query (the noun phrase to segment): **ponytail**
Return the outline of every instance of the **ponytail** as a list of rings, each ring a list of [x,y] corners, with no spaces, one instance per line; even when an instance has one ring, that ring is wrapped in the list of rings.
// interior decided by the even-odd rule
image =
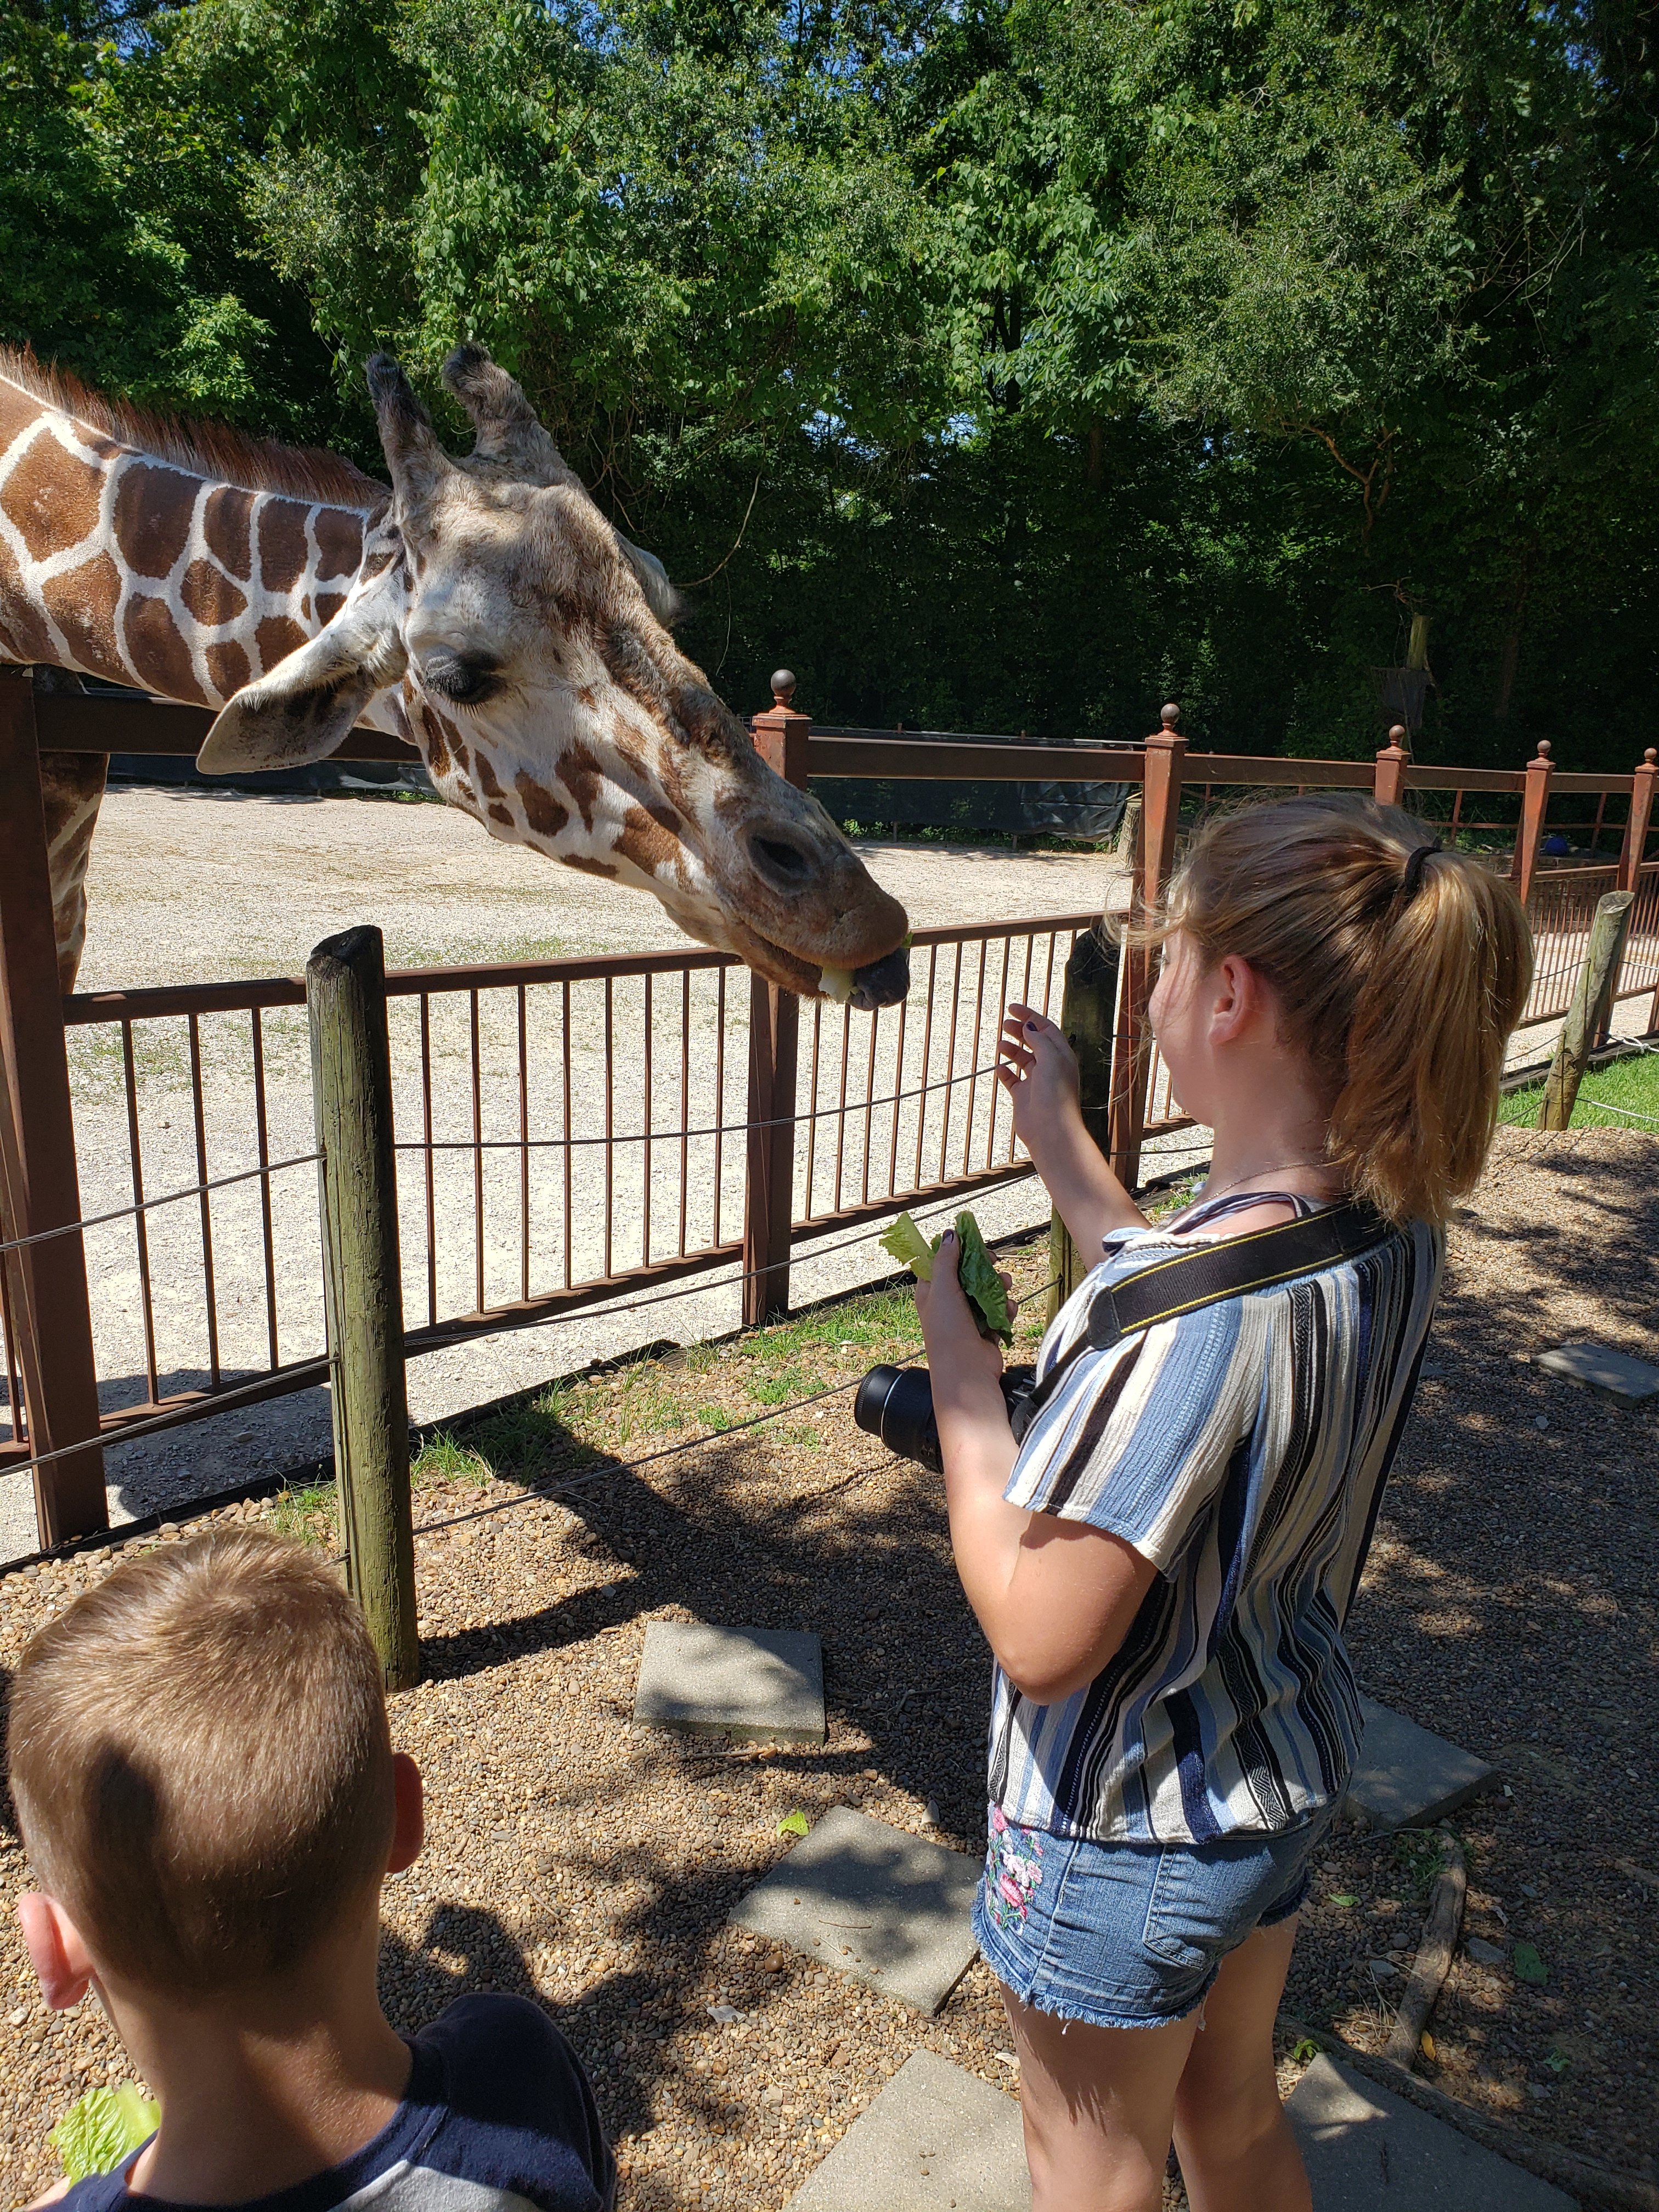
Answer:
[[[1305,1056],[1329,1103],[1328,1155],[1354,1191],[1394,1223],[1419,1218],[1438,1224],[1479,1178],[1496,1123],[1504,1048],[1531,986],[1532,953],[1526,919],[1510,886],[1477,860],[1427,841],[1423,823],[1401,810],[1311,795],[1216,817],[1200,830],[1170,889],[1162,935],[1181,931],[1210,964],[1229,954],[1248,960],[1276,994],[1285,1044]]]

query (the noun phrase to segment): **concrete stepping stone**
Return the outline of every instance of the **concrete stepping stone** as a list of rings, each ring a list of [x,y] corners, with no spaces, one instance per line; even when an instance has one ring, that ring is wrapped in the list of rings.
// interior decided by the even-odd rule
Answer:
[[[1316,2212],[1576,2212],[1577,2200],[1483,2147],[1444,2122],[1321,2054],[1304,2074],[1285,2107],[1307,2166]]]
[[[1569,1344],[1536,1355],[1533,1364],[1548,1373],[1578,1382],[1626,1407],[1638,1404],[1659,1394],[1659,1366],[1593,1343]]]
[[[821,1639],[811,1632],[715,1626],[708,1624],[647,1620],[637,1682],[635,1721],[694,1734],[725,1734],[744,1740],[821,1745],[827,1738]]]
[[[935,2014],[977,1953],[969,1917],[981,1870],[980,1862],[848,1808],[834,1808],[732,1911],[732,1922],[751,1932],[793,1946],[822,1966],[860,1978],[926,2013]]]
[[[1502,1784],[1502,1776],[1496,1767],[1425,1729],[1398,1712],[1362,1697],[1363,1740],[1344,1808],[1349,1817],[1364,1817],[1376,1831],[1432,1825],[1474,1796]]]
[[[787,2212],[1030,2212],[1031,2196],[1024,2155],[1019,2106],[1013,2098],[962,2069],[925,2050],[914,2053],[789,2202]]]

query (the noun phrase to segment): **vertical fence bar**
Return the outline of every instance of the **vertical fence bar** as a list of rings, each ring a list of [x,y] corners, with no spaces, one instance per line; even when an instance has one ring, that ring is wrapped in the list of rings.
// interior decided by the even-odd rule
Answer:
[[[647,973],[644,979],[644,1012],[642,1180],[642,1263],[648,1266],[651,1257],[652,1168],[652,1132],[653,1115],[653,978]]]
[[[431,1068],[430,993],[420,994],[420,1042],[425,1206],[425,1255],[428,1295],[428,1325],[435,1326],[437,1316],[436,1281],[436,1211]]]
[[[793,1225],[799,1001],[792,992],[751,976],[746,1194],[744,1244],[744,1322],[752,1327],[789,1309],[790,1233]],[[753,719],[755,748],[769,768],[800,788],[806,787],[810,717],[790,709],[796,678],[781,669],[771,679],[775,707]]]
[[[725,1060],[726,1012],[726,969],[723,967],[717,971],[715,1025],[715,1048],[714,1183],[711,1243],[719,1244],[723,1239],[724,1207],[723,1199],[724,1137],[726,1127],[726,1079]]]
[[[572,1121],[572,1078],[570,1033],[571,987],[568,979],[562,981],[562,1120],[563,1174],[563,1285],[569,1289],[573,1281],[573,1234],[572,1207],[574,1155],[570,1142]]]
[[[1547,811],[1553,766],[1550,740],[1540,738],[1535,758],[1526,765],[1522,817],[1512,861],[1511,881],[1524,908],[1532,891]]]
[[[689,1162],[687,1130],[690,1125],[690,971],[688,967],[682,974],[681,1016],[681,1048],[679,1102],[679,1158],[678,1255],[684,1257],[687,1249]]]
[[[265,1092],[261,1009],[251,1009],[251,1039],[258,1158],[262,1172],[258,1181],[263,1260],[270,1364],[273,1372],[280,1367],[279,1340],[273,1224],[269,1170],[270,1159],[267,1103]]]
[[[221,1376],[210,1192],[203,1188],[198,1200],[210,1387],[217,1388]],[[206,1146],[198,1016],[192,1012],[187,1019],[195,1145],[198,1182],[205,1186],[209,1179]]]
[[[325,941],[311,955],[306,975],[322,1211],[325,1301],[336,1470],[349,1587],[364,1613],[388,1689],[410,1686],[419,1672],[392,1091],[382,940],[379,929],[361,927]]]
[[[137,1101],[135,1053],[131,1020],[121,1023],[125,1097],[127,1109],[132,1200],[136,1210],[133,1219],[146,1357],[146,1371],[149,1398],[154,1403],[159,1396],[159,1380],[147,1217],[143,1209],[144,1196],[140,1128]],[[270,1186],[262,1181],[267,1201]]]
[[[529,1150],[526,987],[521,983],[517,988],[517,1027],[520,1163],[521,1247],[520,1297],[527,1302],[530,1297],[531,1186]]]
[[[1152,988],[1152,960],[1146,948],[1132,944],[1126,948],[1112,1061],[1112,1094],[1108,1120],[1110,1164],[1127,1189],[1138,1182],[1147,1066],[1146,1008]],[[1154,917],[1172,866],[1179,818],[1186,741],[1178,732],[1179,707],[1170,702],[1161,710],[1161,728],[1145,740],[1145,777],[1139,870],[1132,890],[1131,923],[1145,923]]]
[[[469,1009],[474,1208],[476,1310],[482,1312],[486,1305],[484,1194],[483,1170],[481,1045],[479,991],[475,988],[469,992]]]
[[[608,1279],[612,1272],[613,1227],[615,1180],[614,1146],[614,999],[612,977],[607,974],[604,984],[604,1147],[605,1200],[602,1274]]]
[[[7,1237],[34,1234],[79,1220],[80,1200],[31,670],[0,666],[0,1218]],[[76,1233],[6,1256],[13,1310],[18,1321],[31,1450],[38,1453],[87,1446],[34,1471],[37,1527],[42,1548],[109,1525],[100,1433],[97,1382],[83,1240]]]

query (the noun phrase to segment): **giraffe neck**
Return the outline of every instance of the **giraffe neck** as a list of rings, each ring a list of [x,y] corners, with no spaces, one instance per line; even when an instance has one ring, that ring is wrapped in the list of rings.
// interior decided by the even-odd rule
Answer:
[[[217,707],[316,633],[342,604],[360,563],[369,508],[229,482],[128,442],[9,379],[0,366],[0,658],[46,664],[148,690],[171,700]]]

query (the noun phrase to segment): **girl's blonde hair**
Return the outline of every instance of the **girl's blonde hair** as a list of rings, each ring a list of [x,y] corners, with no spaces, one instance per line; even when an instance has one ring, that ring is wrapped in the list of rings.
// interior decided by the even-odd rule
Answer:
[[[1418,1218],[1438,1224],[1479,1178],[1495,1127],[1505,1042],[1524,1006],[1533,972],[1530,937],[1522,907],[1508,884],[1473,857],[1439,847],[1421,822],[1401,810],[1335,797],[1306,796],[1214,817],[1200,830],[1170,887],[1158,938],[1180,930],[1210,964],[1229,954],[1248,960],[1278,996],[1285,1042],[1305,1054],[1331,1101],[1328,1151],[1355,1192],[1395,1223]]]

